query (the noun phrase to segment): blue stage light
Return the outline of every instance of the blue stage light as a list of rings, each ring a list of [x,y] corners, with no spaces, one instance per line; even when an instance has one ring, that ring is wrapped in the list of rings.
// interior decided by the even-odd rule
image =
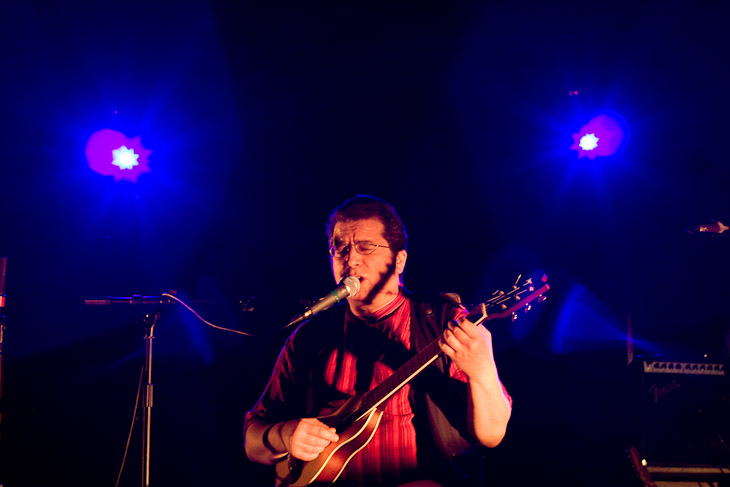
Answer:
[[[573,144],[569,149],[578,151],[579,158],[587,157],[592,160],[598,157],[605,157],[614,155],[622,149],[625,144],[627,131],[626,124],[620,116],[616,115],[601,114],[594,117],[576,133],[573,134]]]
[[[599,139],[592,132],[591,134],[587,134],[583,136],[580,140],[579,145],[583,150],[588,151],[595,149],[598,145]]]
[[[113,176],[115,181],[124,180],[135,182],[142,173],[150,172],[148,156],[152,151],[143,146],[138,136],[131,139],[120,132],[110,129],[102,129],[91,135],[85,147],[85,153],[90,168],[100,174]]]
[[[127,169],[131,169],[135,166],[139,165],[138,159],[139,155],[134,153],[134,149],[129,149],[125,146],[122,146],[118,149],[112,150],[113,158],[112,164],[119,167],[121,170]]]

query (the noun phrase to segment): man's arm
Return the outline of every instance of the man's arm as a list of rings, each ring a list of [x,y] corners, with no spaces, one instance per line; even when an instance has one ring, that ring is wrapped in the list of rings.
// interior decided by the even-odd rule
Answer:
[[[248,457],[251,461],[266,464],[272,464],[285,457],[287,453],[300,460],[309,461],[316,459],[323,450],[332,442],[336,442],[338,438],[334,428],[329,427],[315,418],[304,418],[275,423],[267,423],[258,419],[253,419],[246,425],[245,434],[245,450]]]
[[[467,423],[472,433],[481,444],[488,447],[497,446],[504,437],[511,414],[511,404],[500,381],[494,359],[490,332],[482,326],[477,326],[462,317],[458,323],[450,322],[440,341],[441,349],[467,377],[469,395],[467,410]]]

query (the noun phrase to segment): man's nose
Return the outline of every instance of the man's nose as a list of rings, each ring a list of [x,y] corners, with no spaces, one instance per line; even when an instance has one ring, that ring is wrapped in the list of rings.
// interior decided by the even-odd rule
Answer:
[[[348,266],[353,267],[359,265],[361,261],[362,255],[357,252],[354,247],[350,247],[349,252],[346,254],[345,261]]]

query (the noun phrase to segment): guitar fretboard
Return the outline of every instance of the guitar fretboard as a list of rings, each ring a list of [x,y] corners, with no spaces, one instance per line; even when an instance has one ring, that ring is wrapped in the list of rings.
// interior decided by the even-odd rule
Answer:
[[[415,355],[399,368],[389,377],[363,396],[358,408],[341,420],[341,425],[348,425],[370,413],[373,408],[377,408],[440,356],[442,352],[439,345],[439,339],[436,339]],[[512,290],[506,293],[497,290],[491,299],[475,307],[465,318],[477,325],[488,319],[507,317],[518,309],[529,305],[532,300],[537,298],[544,299],[542,294],[551,288],[547,283],[547,276],[543,276],[542,280],[544,284],[536,290],[530,278],[521,288],[515,284]],[[488,312],[496,309],[496,313],[489,317]]]
[[[369,392],[363,398],[359,410],[361,414],[356,417],[356,420],[367,414],[374,408],[379,406],[386,401],[429,365],[438,358],[442,352],[439,345],[439,339],[436,339],[415,355],[399,368],[390,376]],[[467,315],[467,319],[476,324],[481,323],[486,317],[486,308],[484,303]]]
[[[369,392],[363,397],[361,409],[363,415],[368,413],[372,409],[379,406],[409,382],[414,377],[437,358],[442,352],[438,344],[438,340],[435,340],[400,367],[390,376]]]

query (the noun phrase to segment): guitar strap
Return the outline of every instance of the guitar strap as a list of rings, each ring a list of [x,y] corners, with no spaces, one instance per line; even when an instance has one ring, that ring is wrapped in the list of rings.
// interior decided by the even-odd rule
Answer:
[[[448,377],[450,362],[445,355],[441,355],[435,362],[414,379],[409,398],[415,415],[414,420],[417,431],[417,444],[419,469],[425,468],[434,474],[429,477],[449,485],[454,482],[458,485],[474,485],[479,481],[475,478],[484,473],[478,453],[469,437],[466,421],[466,403],[468,394],[466,384]],[[411,332],[411,350],[416,351],[423,349],[443,332],[444,327],[461,309],[458,295],[443,295],[435,296],[410,295],[412,319]]]

